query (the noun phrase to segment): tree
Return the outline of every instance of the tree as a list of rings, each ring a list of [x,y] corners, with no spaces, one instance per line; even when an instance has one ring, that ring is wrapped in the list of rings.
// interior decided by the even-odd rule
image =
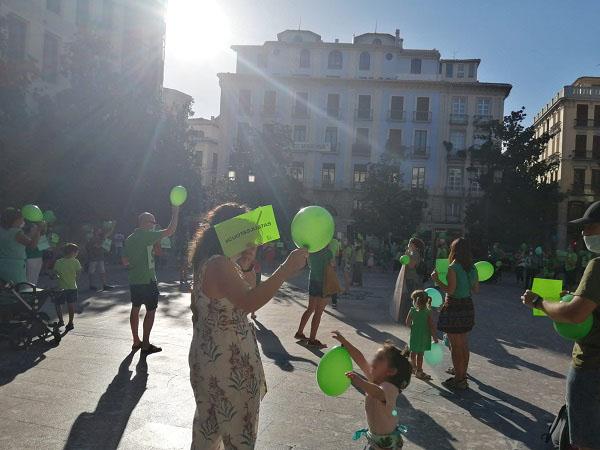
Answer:
[[[484,170],[477,180],[484,193],[483,197],[469,205],[466,216],[466,225],[471,236],[487,245],[497,241],[509,246],[516,246],[523,242],[549,242],[555,232],[558,204],[561,199],[557,182],[549,182],[549,173],[558,169],[559,160],[556,154],[544,159],[544,151],[551,136],[547,132],[537,136],[534,126],[523,126],[526,115],[523,108],[504,117],[503,121],[492,121],[481,127],[481,136],[485,141],[480,149],[470,148],[471,157],[479,162]]]
[[[422,211],[425,206],[426,194],[424,190],[408,190],[402,182],[397,161],[385,154],[380,163],[369,164],[367,180],[361,185],[361,192],[357,197],[360,207],[354,210],[353,216],[355,223],[355,231],[365,235],[373,235],[383,240],[391,238],[396,241],[401,241],[414,234],[422,218]]]

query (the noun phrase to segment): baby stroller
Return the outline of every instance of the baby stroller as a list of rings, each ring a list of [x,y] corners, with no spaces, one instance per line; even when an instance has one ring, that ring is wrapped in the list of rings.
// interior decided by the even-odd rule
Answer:
[[[0,280],[0,339],[8,340],[14,349],[27,349],[35,338],[42,342],[52,336],[54,345],[60,344],[61,336],[58,323],[50,323],[50,318],[46,313],[40,311],[45,302],[61,293],[56,291],[38,289],[35,285],[26,282],[14,284]]]

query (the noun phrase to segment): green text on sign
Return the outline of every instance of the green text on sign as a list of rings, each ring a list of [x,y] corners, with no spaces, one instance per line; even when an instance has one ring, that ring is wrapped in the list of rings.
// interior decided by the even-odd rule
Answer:
[[[215,230],[224,253],[226,257],[231,257],[241,253],[249,247],[264,244],[279,239],[280,237],[272,206],[268,205],[256,209],[216,225]]]

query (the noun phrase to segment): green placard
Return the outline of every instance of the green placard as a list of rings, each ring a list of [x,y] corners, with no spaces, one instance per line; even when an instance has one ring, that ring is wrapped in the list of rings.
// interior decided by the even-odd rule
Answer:
[[[225,256],[231,257],[241,253],[250,246],[261,245],[279,239],[280,237],[272,206],[268,205],[256,209],[216,225],[215,229]]]
[[[563,281],[561,280],[548,279],[538,278],[534,278],[531,291],[543,298],[544,300],[557,302],[560,301],[560,294],[563,288]],[[546,312],[533,308],[533,316],[547,316]]]
[[[447,276],[449,264],[449,260],[445,258],[441,258],[443,259],[436,259],[435,270],[437,271],[440,281],[447,285],[448,281],[447,280]]]

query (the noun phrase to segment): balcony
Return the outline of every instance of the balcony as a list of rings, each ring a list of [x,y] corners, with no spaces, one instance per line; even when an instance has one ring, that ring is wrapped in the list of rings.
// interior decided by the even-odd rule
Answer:
[[[561,126],[562,124],[560,120],[552,125],[548,131],[551,135],[553,135],[561,131]]]
[[[585,149],[576,149],[572,151],[571,156],[573,160],[585,160],[589,159],[588,157],[587,150]]]
[[[552,98],[552,100],[543,107],[539,113],[534,116],[534,124],[545,115],[553,106],[564,98],[569,98],[584,101],[588,100],[591,101],[600,101],[600,87],[594,86],[578,86],[566,85]]]
[[[465,193],[464,187],[460,186],[447,186],[445,189],[445,195],[449,197],[464,197]]]
[[[414,147],[410,147],[409,157],[412,159],[416,159],[420,160],[427,159],[430,157],[430,147],[428,146],[412,146]]]
[[[373,109],[365,108],[359,108],[355,110],[355,117],[357,120],[372,121],[373,119]]]
[[[456,150],[452,149],[454,150],[448,152],[447,155],[447,159],[450,161],[465,161],[467,156],[467,153],[466,149],[458,149]]]
[[[571,195],[582,195],[586,194],[586,191],[590,191],[591,190],[591,186],[583,183],[574,182],[572,185],[571,190]]]
[[[276,108],[272,106],[263,106],[262,110],[261,111],[261,115],[265,117],[275,117],[277,114]]]
[[[359,142],[352,144],[352,155],[355,156],[359,156],[370,157],[371,153],[372,147],[370,144],[362,143],[357,143]]]
[[[339,108],[327,108],[327,115],[330,117],[335,118],[339,118],[341,117]]]
[[[445,223],[451,224],[455,224],[460,222],[461,220],[459,216],[448,214],[446,214],[445,219]]]
[[[390,109],[388,112],[388,119],[389,121],[400,122],[404,122],[405,120],[405,111],[398,109]]]
[[[452,125],[467,125],[468,123],[468,116],[467,114],[463,114],[451,113],[450,116],[449,123]]]
[[[388,140],[386,143],[386,151],[387,151],[391,154],[398,156],[404,156],[407,152],[407,147],[402,145],[401,143],[393,140]]]
[[[320,143],[298,142],[294,142],[291,146],[291,151],[298,152],[313,152],[328,153],[337,151],[337,147],[332,147],[330,143]]]
[[[293,118],[302,119],[306,119],[310,116],[309,115],[308,109],[304,108],[294,108],[292,112],[292,116]]]
[[[427,123],[431,122],[432,115],[431,111],[413,111],[413,120],[414,122]]]
[[[600,128],[600,118],[591,119],[583,118],[576,118],[574,121],[574,127],[577,128]]]
[[[488,124],[489,124],[489,122],[493,120],[493,116],[488,114],[479,114],[473,116],[473,124],[476,126],[484,126]]]

